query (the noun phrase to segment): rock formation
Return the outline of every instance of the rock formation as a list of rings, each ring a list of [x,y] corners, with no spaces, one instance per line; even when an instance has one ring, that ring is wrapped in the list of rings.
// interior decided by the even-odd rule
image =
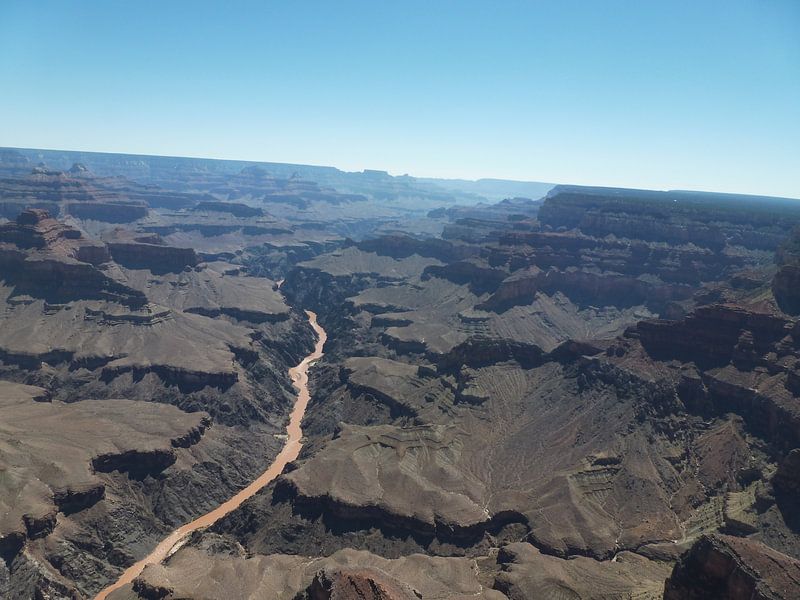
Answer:
[[[110,230],[103,242],[34,208],[0,226],[0,398],[2,402],[0,485],[0,597],[89,597],[170,528],[227,497],[249,480],[281,445],[273,434],[281,429],[292,395],[284,376],[287,366],[296,362],[312,339],[302,317],[287,306],[272,280],[239,276],[241,267],[225,263],[200,264],[194,250],[168,247],[154,234]]]
[[[725,599],[735,600],[744,599],[769,600],[795,598],[800,585],[800,562],[777,552],[757,542],[723,535],[703,536],[676,565],[667,581],[664,596],[664,600]]]
[[[147,269],[155,273],[177,272],[197,265],[199,261],[195,251],[191,248],[178,248],[166,245],[162,239],[157,234],[143,235],[137,235],[123,229],[116,229],[104,238],[110,254],[117,263],[131,269]]]
[[[543,199],[478,204],[481,186],[266,163],[21,151],[2,155],[0,193],[14,220],[0,226],[0,395],[3,399],[0,478],[0,595],[7,597],[89,598],[173,529],[239,490],[276,455],[293,391],[285,369],[307,353],[313,339],[299,309],[315,310],[328,334],[324,357],[309,371],[312,396],[304,419],[302,452],[276,480],[207,530],[194,532],[164,563],[151,565],[112,598],[376,598],[605,598],[798,597],[800,544],[800,329],[795,302],[796,244],[786,238],[800,222],[799,203],[779,198],[558,186]],[[97,219],[101,205],[146,204],[146,213],[120,227]]]
[[[110,259],[108,249],[104,244],[88,239],[79,231],[56,221],[43,209],[30,209],[21,213],[15,221],[0,226],[0,265],[5,281],[15,284],[15,295],[28,295],[56,302],[81,298],[92,298],[113,300],[132,307],[139,307],[146,301],[142,293],[129,287],[111,275],[105,267]]]

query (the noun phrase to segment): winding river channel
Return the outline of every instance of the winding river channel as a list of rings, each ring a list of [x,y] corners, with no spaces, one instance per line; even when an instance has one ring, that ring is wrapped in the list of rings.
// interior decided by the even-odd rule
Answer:
[[[302,446],[302,434],[301,423],[310,398],[308,386],[308,369],[316,361],[322,357],[327,334],[317,321],[317,316],[314,312],[306,311],[309,323],[318,336],[314,350],[296,366],[289,369],[288,373],[297,391],[297,396],[287,429],[287,438],[284,446],[269,467],[257,478],[235,495],[209,512],[175,530],[162,540],[150,554],[124,571],[117,581],[103,590],[96,596],[94,600],[105,600],[110,593],[133,582],[142,572],[147,565],[159,563],[168,557],[182,545],[189,534],[200,529],[207,528],[239,506],[276,478],[288,463],[296,459]]]

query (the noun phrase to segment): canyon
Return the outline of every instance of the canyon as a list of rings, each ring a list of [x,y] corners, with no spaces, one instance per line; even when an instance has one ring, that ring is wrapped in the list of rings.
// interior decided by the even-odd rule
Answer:
[[[99,600],[103,600],[117,589],[130,584],[150,565],[158,565],[174,552],[192,532],[207,528],[236,508],[281,474],[286,465],[297,457],[302,446],[301,439],[302,435],[301,424],[310,396],[308,385],[308,368],[323,356],[323,350],[326,339],[326,333],[317,323],[315,313],[307,312],[310,325],[318,337],[313,351],[296,366],[289,369],[289,376],[297,391],[297,398],[291,413],[284,446],[267,469],[246,487],[231,498],[207,513],[180,527],[163,539],[150,554],[127,569],[115,583],[101,591],[95,598]]]
[[[326,599],[549,598],[794,598],[800,596],[800,200],[701,192],[636,190],[499,181],[460,182],[296,165],[3,148],[0,152],[0,560],[0,597],[120,600],[246,598]]]

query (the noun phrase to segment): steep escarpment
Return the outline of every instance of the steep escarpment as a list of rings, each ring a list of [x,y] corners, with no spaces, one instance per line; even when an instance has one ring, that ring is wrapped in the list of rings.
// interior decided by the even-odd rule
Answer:
[[[288,294],[317,307],[333,341],[314,381],[317,390],[306,419],[307,449],[288,473],[215,527],[216,533],[233,535],[250,553],[331,554],[353,545],[391,559],[417,551],[442,557],[473,556],[490,587],[510,598],[526,598],[559,590],[579,597],[610,594],[659,598],[672,563],[701,536],[715,532],[758,537],[780,556],[797,554],[796,514],[788,498],[795,485],[797,434],[796,319],[782,311],[770,292],[771,256],[755,245],[733,245],[731,238],[699,237],[701,245],[649,234],[633,240],[553,227],[526,217],[497,229],[473,214],[474,233],[429,243],[396,236],[360,242],[293,267],[284,284]]]
[[[35,209],[0,227],[0,302],[0,374],[4,417],[0,435],[3,452],[0,503],[6,506],[0,538],[4,561],[0,567],[0,594],[4,597],[88,597],[142,555],[169,529],[212,507],[248,483],[280,447],[279,433],[291,403],[292,391],[284,372],[305,354],[313,339],[302,315],[287,305],[271,279],[245,277],[237,264],[200,262],[194,250],[169,247],[155,235],[116,230],[100,241]]]
[[[43,167],[35,167],[30,174],[24,177],[5,178],[0,181],[0,211],[4,217],[13,219],[25,208],[44,208],[56,215],[60,214],[71,215],[77,218],[116,223],[127,223],[145,217],[148,211],[148,204],[139,198],[131,198],[117,185],[112,185],[108,180],[98,180],[92,177],[85,168],[76,165],[68,172],[49,170]]]
[[[540,198],[553,184],[534,182],[521,182],[487,179],[475,181],[415,178],[408,175],[392,176],[385,171],[367,170],[356,172],[342,171],[333,167],[245,161],[53,150],[31,149],[0,149],[5,154],[0,160],[0,167],[6,161],[10,172],[29,171],[31,165],[42,161],[57,169],[67,169],[76,162],[84,164],[92,171],[102,176],[119,176],[172,190],[202,190],[212,193],[226,189],[229,180],[239,177],[246,183],[255,183],[255,193],[263,192],[265,185],[262,179],[300,180],[323,189],[334,189],[343,193],[364,196],[377,203],[415,208],[424,214],[437,206],[470,205],[480,202],[496,202],[508,197],[517,196]]]
[[[122,232],[88,219],[76,219],[69,235],[32,214],[9,228],[13,250],[23,256],[57,251],[141,295],[138,306],[99,294],[51,300],[23,289],[21,280],[3,279],[0,373],[25,407],[4,440],[12,448],[35,414],[43,426],[15,455],[23,482],[42,481],[47,488],[17,486],[40,510],[19,512],[3,541],[0,583],[13,593],[89,594],[147,552],[166,533],[239,488],[275,454],[291,392],[284,371],[310,349],[311,335],[297,309],[315,309],[329,336],[324,355],[309,372],[312,396],[303,422],[303,449],[275,480],[205,531],[196,531],[162,563],[150,565],[114,598],[287,597],[461,598],[606,597],[661,598],[665,591],[699,598],[724,588],[759,595],[797,595],[792,566],[800,554],[796,495],[800,485],[800,336],[784,266],[793,264],[785,247],[774,254],[800,214],[788,200],[561,187],[539,203],[517,198],[491,206],[409,209],[417,201],[397,195],[417,184],[379,172],[363,173],[339,190],[271,165],[227,165],[176,159],[168,167],[142,160],[134,168],[174,192],[212,195],[184,208],[154,209]],[[76,483],[58,490],[46,469],[47,452],[63,453],[62,478]],[[100,434],[58,437],[54,422],[77,431],[93,418]],[[131,423],[127,405],[145,405]],[[26,219],[42,231],[22,235]]]
[[[779,248],[776,254],[776,261],[778,269],[772,280],[772,291],[776,301],[782,310],[793,315],[800,315],[800,228],[796,228],[791,235]]]
[[[495,587],[509,598],[515,600],[539,597],[592,598],[661,598],[664,577],[669,571],[665,564],[628,552],[619,553],[614,561],[601,562],[582,557],[567,561],[543,554],[530,544],[522,543],[512,543],[503,547],[497,556],[502,569],[497,576]]]
[[[4,418],[1,434],[7,449],[3,453],[4,489],[0,499],[4,507],[0,543],[8,549],[5,558],[10,561],[16,555],[9,548],[12,540],[17,539],[21,547],[26,539],[39,539],[54,532],[57,513],[71,514],[91,507],[105,496],[106,483],[97,474],[119,471],[141,479],[149,475],[157,475],[177,461],[176,448],[189,446],[199,442],[210,421],[203,413],[187,414],[172,407],[154,404],[145,406],[130,400],[87,401],[70,404],[36,400],[43,390],[0,380]],[[20,387],[36,392],[27,398],[13,392]]]
[[[350,549],[341,551],[325,558],[280,555],[245,557],[242,548],[233,546],[232,553],[222,558],[206,549],[188,548],[180,550],[165,566],[149,566],[130,589],[122,590],[111,596],[112,600],[136,599],[156,597],[211,598],[232,594],[238,597],[245,597],[283,600],[331,598],[367,598],[371,600],[409,600],[419,598],[472,598],[495,600],[505,597],[492,590],[484,588],[476,575],[473,562],[467,559],[446,559],[417,555],[388,560],[367,552]],[[213,569],[213,581],[204,576]]]
[[[538,213],[538,220],[544,225],[556,228],[577,229],[588,235],[601,237],[609,234],[623,238],[679,245],[689,243],[714,249],[721,249],[726,246],[741,246],[745,248],[773,251],[783,242],[787,234],[800,218],[800,207],[792,199],[680,191],[658,192],[646,190],[636,190],[574,186],[556,186],[548,194]]]
[[[145,185],[118,175],[101,177],[96,175],[82,163],[74,163],[69,169],[59,170],[40,165],[31,169],[30,162],[18,163],[12,164],[26,164],[25,168],[0,169],[0,216],[13,219],[23,210],[30,208],[44,208],[55,216],[64,217],[71,216],[75,219],[117,224],[135,222],[148,216],[151,209],[173,209],[189,208],[203,202],[210,202],[214,200],[210,195],[184,191],[168,190],[155,185]]]
[[[776,199],[751,199],[684,192],[667,193],[568,186],[557,186],[547,196],[534,220],[521,216],[504,224],[472,217],[474,226],[448,232],[451,238],[474,242],[476,230],[488,242],[487,261],[491,267],[504,269],[508,274],[482,308],[501,312],[515,306],[528,304],[539,294],[565,293],[578,304],[644,305],[660,313],[684,303],[700,285],[731,278],[735,273],[768,264],[774,251],[800,218],[800,213],[791,201]]]
[[[665,600],[687,600],[700,598],[761,599],[785,599],[794,598],[800,585],[800,561],[790,558],[756,542],[722,535],[714,535],[701,538],[675,567],[666,583]]]
[[[800,445],[800,405],[792,384],[797,363],[800,358],[796,330],[797,322],[784,316],[727,305],[713,305],[699,308],[683,320],[676,322],[654,321],[640,323],[626,333],[627,337],[638,339],[646,353],[663,361],[678,361],[689,363],[682,387],[683,396],[689,408],[701,414],[735,412],[747,421],[750,429],[768,439],[774,448],[785,452]],[[691,369],[696,369],[694,378]]]
[[[56,221],[45,210],[31,209],[20,214],[15,221],[0,226],[0,263],[3,279],[15,286],[16,295],[40,298],[56,303],[81,298],[101,299],[118,302],[133,307],[140,307],[145,301],[145,297],[140,291],[130,288],[113,276],[106,266],[110,259],[108,249],[104,244],[86,238],[80,231]]]
[[[138,235],[125,229],[116,229],[104,237],[108,250],[114,261],[123,266],[133,269],[147,269],[157,274],[180,271],[196,266],[199,261],[194,249],[169,246],[156,234]]]
[[[221,202],[205,201],[199,203],[192,209],[196,211],[205,211],[229,213],[237,217],[245,217],[262,216],[264,212],[260,209],[251,207],[245,204],[232,202]]]

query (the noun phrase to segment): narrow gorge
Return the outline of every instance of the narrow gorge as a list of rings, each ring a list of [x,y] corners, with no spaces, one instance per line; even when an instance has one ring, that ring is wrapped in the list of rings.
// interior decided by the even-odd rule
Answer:
[[[104,600],[114,591],[133,582],[148,565],[158,564],[175,552],[192,532],[209,527],[238,507],[281,474],[287,464],[296,459],[302,447],[302,422],[310,397],[308,386],[308,369],[323,356],[323,350],[327,337],[326,332],[318,322],[315,312],[306,311],[309,324],[317,336],[314,350],[297,365],[289,369],[288,374],[297,392],[297,398],[289,418],[284,445],[280,452],[267,469],[247,486],[232,497],[212,510],[175,530],[165,538],[144,558],[125,570],[118,580],[97,594],[94,600]]]
[[[529,196],[505,198],[506,184],[470,185],[296,165],[8,149],[0,156],[0,598],[34,600],[327,600],[336,599],[403,600],[570,598],[712,599],[717,590],[741,587],[756,598],[796,598],[800,589],[800,297],[794,284],[800,261],[800,202],[785,198],[520,183],[512,188]]]

